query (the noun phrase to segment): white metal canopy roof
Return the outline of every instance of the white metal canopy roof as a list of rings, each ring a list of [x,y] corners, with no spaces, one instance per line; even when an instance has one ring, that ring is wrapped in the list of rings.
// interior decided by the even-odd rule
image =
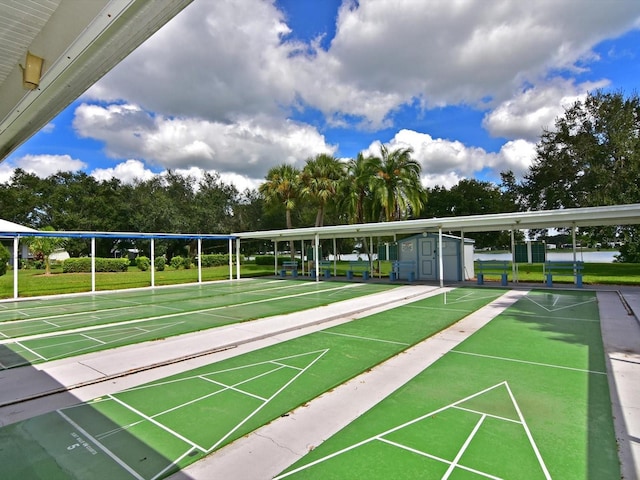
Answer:
[[[0,0],[0,161],[45,125],[55,116],[192,1],[186,0]],[[32,90],[23,87],[23,72],[27,51],[44,59],[43,69],[38,88]]]
[[[247,239],[269,239],[275,241],[297,240],[314,238],[317,234],[319,238],[356,238],[366,236],[390,236],[396,234],[412,234],[424,232],[447,231],[457,231],[472,232],[531,229],[640,224],[640,204],[622,205],[522,212],[411,220],[403,221],[289,229],[236,233],[235,235],[242,240]]]
[[[17,234],[23,234],[32,232],[36,232],[37,230],[12,222],[6,220],[0,219],[0,238],[9,238],[12,236],[6,236],[5,232],[13,232]]]

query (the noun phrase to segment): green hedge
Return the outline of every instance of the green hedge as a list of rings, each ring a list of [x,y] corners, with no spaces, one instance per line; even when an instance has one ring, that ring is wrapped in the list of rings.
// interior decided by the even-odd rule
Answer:
[[[8,263],[11,256],[10,252],[9,251],[4,245],[0,244],[0,276],[6,274],[7,270],[7,263]]]
[[[211,267],[228,265],[229,261],[229,254],[202,254],[201,261],[202,267]]]
[[[101,258],[95,257],[95,272],[127,272],[130,261],[126,258]],[[63,273],[86,273],[91,272],[91,258],[87,257],[80,258],[70,258],[63,261]]]
[[[276,258],[272,255],[259,255],[255,257],[255,265],[266,265],[273,266]],[[291,261],[291,256],[278,256],[278,265],[281,266],[284,261]],[[300,260],[296,259],[299,267],[300,265]]]

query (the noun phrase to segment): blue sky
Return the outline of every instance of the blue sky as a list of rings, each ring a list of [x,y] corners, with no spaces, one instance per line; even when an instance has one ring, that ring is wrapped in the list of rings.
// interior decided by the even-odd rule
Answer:
[[[158,175],[169,169],[197,177],[205,171],[217,172],[240,190],[256,187],[271,167],[287,162],[301,168],[308,157],[327,152],[339,158],[354,157],[359,152],[376,153],[382,143],[391,148],[411,147],[422,166],[424,186],[454,186],[462,177],[498,181],[500,172],[509,169],[522,176],[535,158],[535,145],[543,129],[551,127],[564,108],[597,88],[637,94],[640,71],[640,3],[636,0],[537,0],[533,2],[490,0],[196,0],[0,165],[0,181],[7,181],[17,167],[45,176],[60,170],[82,170],[102,180],[115,176],[126,182]]]

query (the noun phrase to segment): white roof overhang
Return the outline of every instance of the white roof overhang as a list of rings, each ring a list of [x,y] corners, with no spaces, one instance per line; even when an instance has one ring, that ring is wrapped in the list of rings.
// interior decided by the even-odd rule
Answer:
[[[0,0],[0,161],[45,125],[125,57],[189,4],[192,0],[31,0],[23,2],[12,0]],[[43,70],[38,87],[30,91],[23,86],[22,66],[25,62],[27,51],[44,59]]]
[[[0,238],[10,238],[12,237],[3,235],[4,232],[29,233],[32,232],[37,232],[37,230],[12,222],[6,220],[0,219]]]
[[[535,229],[640,224],[640,204],[622,205],[522,212],[410,220],[389,222],[302,228],[238,233],[233,234],[241,239],[268,239],[274,241],[282,241],[310,239],[318,235],[320,239],[333,238],[356,238],[372,236],[386,236],[412,234],[424,232],[449,231],[477,232],[490,231]]]

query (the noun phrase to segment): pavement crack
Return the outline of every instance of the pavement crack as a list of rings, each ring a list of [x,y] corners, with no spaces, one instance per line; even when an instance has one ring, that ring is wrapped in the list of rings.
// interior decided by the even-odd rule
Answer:
[[[292,454],[297,456],[297,457],[301,458],[304,454],[297,453],[287,446],[281,444],[269,436],[254,432],[255,435],[259,437],[267,440],[271,442],[279,448],[286,450]]]
[[[105,372],[103,372],[92,366],[88,364],[82,362],[78,362],[78,364],[82,365],[96,372],[105,377],[108,376]]]

